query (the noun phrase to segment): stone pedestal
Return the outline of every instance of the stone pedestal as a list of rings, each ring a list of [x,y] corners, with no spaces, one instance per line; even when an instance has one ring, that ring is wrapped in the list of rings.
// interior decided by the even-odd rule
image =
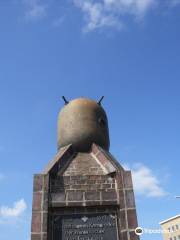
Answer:
[[[111,154],[95,144],[92,144],[91,151],[83,153],[74,151],[71,145],[60,149],[56,156],[48,165],[42,174],[38,174],[34,176],[33,204],[32,215],[32,219],[31,240],[121,240],[135,240],[140,239],[135,235],[134,230],[137,226],[137,220],[131,173],[130,171],[125,171],[119,163],[115,160]]]

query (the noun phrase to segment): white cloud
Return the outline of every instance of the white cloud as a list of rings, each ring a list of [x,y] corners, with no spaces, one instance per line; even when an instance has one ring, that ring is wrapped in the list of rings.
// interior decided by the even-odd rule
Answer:
[[[85,25],[82,29],[86,32],[94,31],[94,30],[106,28],[115,28],[120,30],[126,27],[126,23],[131,19],[136,21],[143,20],[145,15],[151,10],[158,6],[160,7],[164,6],[169,8],[169,6],[174,7],[180,4],[180,0],[163,0],[165,1],[157,0],[71,0],[76,8],[78,8],[83,15],[85,21]],[[53,0],[20,0],[24,3],[25,9],[25,18],[28,20],[35,20],[40,19],[46,17],[51,4],[58,4]],[[51,23],[56,27],[61,25],[64,20],[64,16],[57,18]]]
[[[47,14],[47,4],[43,3],[43,1],[41,0],[23,0],[23,2],[25,6],[26,10],[25,11],[25,18],[28,20],[35,20],[45,17]]]
[[[90,31],[94,30],[98,28],[107,27],[113,27],[120,28],[122,27],[122,23],[110,12],[108,13],[106,12],[104,4],[100,3],[95,3],[88,0],[74,0],[75,5],[80,8],[85,15],[85,18],[87,23],[84,29],[84,31]]]
[[[131,169],[132,173],[133,182],[134,186],[134,189],[137,194],[144,195],[148,197],[162,197],[168,194],[163,190],[163,189],[160,184],[160,182],[158,178],[154,175],[151,169],[146,166],[139,164],[137,165],[136,165]],[[126,165],[123,167],[126,169],[129,167]]]
[[[144,14],[154,5],[157,0],[103,0],[105,8],[107,8],[114,11],[117,11],[122,14],[125,13],[131,14],[137,16],[143,14]]]
[[[101,0],[97,1],[93,0],[73,0],[76,7],[77,7],[83,12],[86,23],[85,30],[87,31],[91,31],[99,28],[106,27],[114,27],[120,29],[123,27],[124,23],[123,19],[125,15],[133,16],[137,19],[138,18],[142,18],[157,2],[157,0]]]
[[[24,199],[22,199],[14,203],[13,207],[3,206],[0,207],[0,217],[18,217],[26,210],[27,206],[27,205]]]

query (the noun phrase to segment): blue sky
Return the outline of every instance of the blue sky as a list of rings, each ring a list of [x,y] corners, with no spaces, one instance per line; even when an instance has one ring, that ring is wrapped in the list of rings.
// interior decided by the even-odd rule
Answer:
[[[159,228],[159,222],[174,215],[179,214],[180,201],[173,197],[180,194],[179,184],[180,138],[180,81],[180,0],[132,0],[128,1],[118,0],[70,0],[66,1],[50,0],[1,0],[0,7],[0,146],[0,240],[28,240],[30,236],[30,228],[32,197],[32,174],[41,172],[45,165],[52,159],[56,152],[57,140],[57,113],[64,104],[60,96],[65,95],[69,100],[81,96],[97,99],[104,95],[103,105],[108,115],[111,141],[111,153],[125,166],[133,171],[139,225],[148,228]],[[142,240],[152,240],[152,235],[142,235]],[[154,238],[158,240],[163,238],[158,233]]]

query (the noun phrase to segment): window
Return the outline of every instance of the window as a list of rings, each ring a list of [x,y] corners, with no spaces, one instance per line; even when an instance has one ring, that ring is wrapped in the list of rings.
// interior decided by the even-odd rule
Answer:
[[[173,240],[171,237],[169,240]]]
[[[174,231],[175,230],[173,225],[172,227],[172,231]]]
[[[174,240],[176,240],[176,236],[174,236]]]
[[[178,240],[180,240],[180,234],[178,237]]]
[[[168,230],[170,234],[171,231],[171,228],[169,226]]]
[[[179,228],[179,226],[177,224],[176,227],[177,231]]]

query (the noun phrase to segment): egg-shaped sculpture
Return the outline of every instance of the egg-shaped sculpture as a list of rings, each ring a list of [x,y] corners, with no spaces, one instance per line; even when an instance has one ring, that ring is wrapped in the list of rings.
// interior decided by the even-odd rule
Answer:
[[[72,144],[76,151],[81,152],[86,152],[90,150],[92,143],[96,143],[97,144],[106,150],[109,150],[109,144],[110,146],[109,137],[108,122],[106,114],[104,110],[100,104],[93,100],[85,98],[78,98],[66,103],[60,112],[58,118],[58,149],[67,145]]]

